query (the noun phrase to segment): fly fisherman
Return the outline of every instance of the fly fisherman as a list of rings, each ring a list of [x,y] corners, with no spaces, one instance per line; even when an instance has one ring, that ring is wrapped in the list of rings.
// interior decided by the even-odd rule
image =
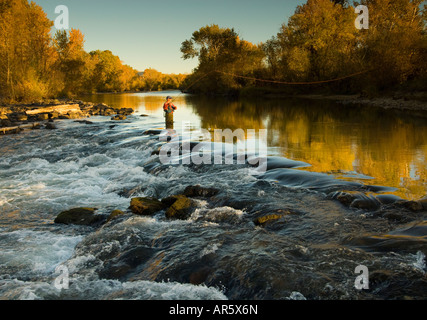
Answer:
[[[174,111],[178,110],[177,109],[177,108],[172,102],[173,98],[170,96],[169,96],[165,99],[167,99],[163,106],[164,113],[166,124],[166,129],[173,129],[174,127]]]

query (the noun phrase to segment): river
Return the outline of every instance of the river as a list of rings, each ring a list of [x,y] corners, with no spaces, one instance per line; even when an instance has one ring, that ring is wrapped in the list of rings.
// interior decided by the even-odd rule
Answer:
[[[230,99],[193,96],[171,91],[167,92],[124,94],[100,94],[81,97],[84,101],[101,102],[117,108],[133,108],[136,112],[124,121],[111,121],[109,117],[93,116],[88,124],[67,120],[57,121],[57,130],[34,130],[0,138],[0,299],[336,299],[424,299],[426,295],[426,273],[427,233],[426,210],[400,205],[426,197],[427,153],[427,116],[360,106],[344,106],[330,101],[295,99]],[[186,131],[194,139],[202,129],[211,133],[218,129],[244,130],[244,140],[254,139],[250,133],[264,131],[268,165],[265,172],[253,174],[253,167],[239,164],[165,165],[154,152],[162,145],[157,134],[146,134],[147,130],[165,127],[162,106],[166,95],[172,95],[179,110],[175,113],[175,130],[179,137]],[[129,213],[99,228],[57,225],[52,222],[59,212],[76,207],[96,207],[102,215],[116,209],[127,211],[132,197],[148,196],[160,199],[183,192],[186,186],[199,185],[220,189],[220,193],[213,198],[199,199],[191,217],[186,220],[167,220],[162,212],[152,217],[135,216]],[[355,289],[356,266],[366,266],[369,272],[369,289]],[[59,275],[58,266],[66,267],[70,288],[58,289],[54,284]],[[261,226],[255,225],[253,219],[273,213],[281,217]]]

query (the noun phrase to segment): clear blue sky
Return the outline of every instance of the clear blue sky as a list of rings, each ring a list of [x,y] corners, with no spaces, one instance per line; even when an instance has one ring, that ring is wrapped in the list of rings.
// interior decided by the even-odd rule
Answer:
[[[305,0],[131,0],[32,0],[44,9],[49,19],[54,21],[57,16],[54,9],[59,5],[65,5],[69,8],[70,28],[80,29],[85,36],[85,50],[89,52],[93,50],[111,50],[114,54],[119,56],[123,62],[142,72],[145,68],[153,68],[164,73],[190,73],[197,65],[197,59],[184,61],[181,57],[180,47],[183,41],[191,38],[192,33],[201,27],[211,24],[217,24],[221,27],[227,27],[234,28],[243,39],[255,43],[266,41],[278,32],[282,23],[287,22],[289,17],[293,14],[297,6],[306,2]]]

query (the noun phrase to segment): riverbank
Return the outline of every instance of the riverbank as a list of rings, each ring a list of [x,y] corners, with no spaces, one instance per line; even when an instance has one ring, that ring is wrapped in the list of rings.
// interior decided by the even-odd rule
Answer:
[[[427,111],[427,91],[398,91],[375,95],[370,95],[362,93],[352,94],[317,93],[290,93],[279,89],[263,88],[248,88],[241,91],[238,95],[245,97],[251,97],[273,99],[281,98],[286,99],[294,98],[298,99],[327,100],[333,101],[345,105],[352,105],[369,106],[386,109],[393,109],[405,111]]]
[[[332,100],[345,105],[360,105],[376,107],[387,109],[394,109],[412,111],[427,111],[427,100],[422,100],[423,96],[416,96],[412,97],[402,96],[392,96],[394,97],[386,96],[370,98],[367,98],[360,95],[314,95],[302,95],[292,96],[292,97],[309,99],[324,100]],[[426,98],[427,99],[427,94],[425,94]],[[419,97],[420,99],[416,99]]]
[[[47,129],[56,129],[53,123],[55,120],[72,119],[82,119],[97,115],[106,116],[112,116],[111,120],[125,120],[127,116],[135,111],[131,108],[126,108],[116,109],[105,104],[106,103],[95,104],[91,102],[86,102],[79,100],[59,100],[55,99],[36,103],[26,104],[20,104],[0,106],[0,134],[15,134],[20,132],[25,129],[39,129],[43,126]]]

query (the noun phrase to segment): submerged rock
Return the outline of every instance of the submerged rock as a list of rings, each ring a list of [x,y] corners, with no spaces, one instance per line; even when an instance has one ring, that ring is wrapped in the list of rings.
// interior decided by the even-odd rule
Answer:
[[[61,212],[56,218],[54,222],[58,224],[63,224],[88,225],[86,226],[97,224],[103,221],[105,217],[101,215],[98,215],[94,212],[98,209],[94,208],[76,208]]]
[[[354,195],[349,193],[341,192],[338,193],[333,195],[332,198],[337,200],[343,204],[343,205],[350,206],[355,199],[356,199]]]
[[[46,122],[45,128],[49,130],[54,130],[58,128],[55,126],[56,125],[50,122],[48,122],[47,124]]]
[[[108,215],[107,222],[108,222],[116,218],[117,217],[121,216],[125,214],[123,211],[119,210],[114,210],[114,212],[113,210],[109,216]]]
[[[147,130],[142,134],[147,135],[160,135],[163,131],[163,129],[150,129],[148,130]]]
[[[342,204],[351,208],[361,209],[366,210],[376,210],[380,208],[381,202],[373,196],[367,195],[361,192],[355,191],[354,192],[350,191],[343,192],[336,192],[328,196],[333,199],[337,200],[342,203]]]
[[[88,120],[75,120],[74,122],[78,123],[87,124],[93,124],[93,122]]]
[[[125,120],[127,119],[126,115],[120,114],[117,115],[111,118],[111,120],[116,121],[120,121]]]
[[[382,203],[383,204],[392,204],[398,201],[402,201],[403,199],[395,195],[389,194],[381,194],[376,196],[376,199]]]
[[[287,210],[278,210],[277,212],[269,214],[259,217],[254,220],[253,221],[256,226],[263,226],[268,223],[271,222],[276,221],[282,218],[291,214],[293,213]]]
[[[184,194],[185,196],[190,197],[212,197],[218,194],[220,190],[219,189],[202,187],[199,185],[195,185],[197,186],[189,186],[185,189]]]
[[[129,207],[132,212],[133,213],[137,215],[152,215],[157,212],[165,208],[165,205],[160,201],[154,198],[146,197],[139,197],[131,199],[130,207]]]
[[[120,109],[116,112],[120,115],[126,115],[124,116],[130,115],[134,113],[134,109],[130,108],[122,108]]]
[[[143,273],[145,268],[151,268],[145,264],[149,263],[151,258],[157,253],[156,249],[139,244],[128,246],[109,259],[106,260],[99,273],[100,278],[111,279],[123,281],[128,281],[136,273]]]
[[[400,201],[395,203],[395,205],[399,207],[403,207],[410,210],[414,212],[422,211],[425,209],[422,202],[418,201],[407,201],[403,200],[405,201]]]
[[[405,225],[401,228],[382,234],[368,234],[349,239],[348,240],[347,244],[364,249],[365,250],[381,252],[381,251],[408,252],[414,252],[418,251],[425,252],[427,245],[427,221],[420,221],[422,222],[412,223]]]

